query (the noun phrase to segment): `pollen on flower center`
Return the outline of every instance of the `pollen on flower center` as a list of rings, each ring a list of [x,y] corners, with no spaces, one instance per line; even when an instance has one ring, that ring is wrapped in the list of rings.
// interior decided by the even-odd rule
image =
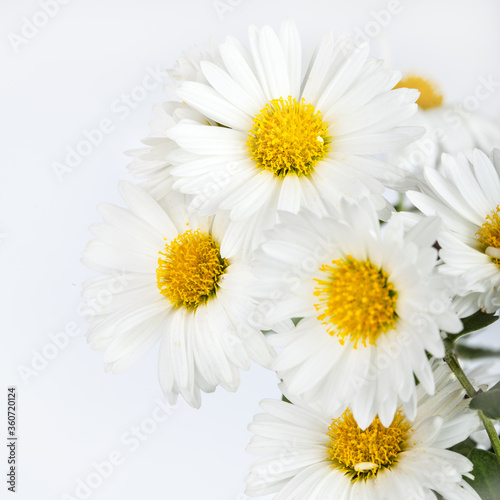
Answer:
[[[500,206],[497,205],[496,209],[486,216],[485,221],[476,233],[477,240],[481,250],[492,258],[493,262],[500,267]]]
[[[380,334],[385,333],[394,327],[398,317],[396,311],[397,294],[385,271],[372,264],[369,260],[365,261],[356,260],[349,256],[333,261],[331,265],[323,265],[319,269],[327,275],[324,279],[315,279],[318,285],[315,289],[314,295],[319,298],[315,308],[320,313],[317,318],[325,324],[330,335],[339,337],[341,345],[347,339],[354,343],[354,349],[360,340],[364,346],[368,344],[375,345]]]
[[[219,246],[210,234],[204,233],[199,230],[194,231],[188,230],[166,245],[164,251],[159,252],[157,275],[157,285],[161,293],[172,303],[175,308],[183,306],[188,309],[195,309],[214,295],[218,287],[218,283],[221,276],[225,271],[228,265],[227,260],[221,257]]]
[[[430,109],[441,106],[443,99],[443,97],[438,90],[435,84],[430,81],[417,76],[409,76],[406,78],[401,80],[394,88],[410,88],[417,89],[420,93],[420,95],[416,102],[421,109]]]
[[[315,109],[312,104],[305,104],[304,99],[300,103],[289,95],[286,100],[282,98],[272,100],[254,117],[253,126],[249,133],[247,145],[251,158],[256,161],[258,167],[264,170],[269,170],[277,177],[282,178],[290,174],[309,176],[317,163],[326,156],[330,149],[331,138],[328,134],[328,124],[323,121],[321,113]]]
[[[332,466],[339,467],[350,476],[352,480],[365,479],[375,476],[383,468],[388,468],[396,463],[399,453],[404,449],[411,430],[402,410],[398,410],[390,426],[384,427],[377,416],[369,427],[365,430],[361,430],[348,408],[339,418],[333,419],[327,433],[329,440],[327,447],[327,457],[333,462]]]

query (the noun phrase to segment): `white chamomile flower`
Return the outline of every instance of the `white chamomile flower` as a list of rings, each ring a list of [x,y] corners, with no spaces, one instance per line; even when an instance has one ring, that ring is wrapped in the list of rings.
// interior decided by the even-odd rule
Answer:
[[[493,150],[493,162],[481,150],[474,150],[471,164],[463,154],[455,156],[443,155],[443,169],[442,173],[430,168],[424,170],[425,183],[421,187],[422,192],[407,192],[409,200],[425,214],[440,216],[444,222],[438,241],[441,248],[440,255],[445,264],[439,267],[441,271],[465,283],[461,295],[469,294],[477,306],[492,313],[500,307],[500,150]]]
[[[427,79],[413,75],[405,78],[399,82],[396,88],[403,87],[418,89],[420,93],[417,103],[419,108],[417,113],[407,120],[406,125],[425,127],[426,131],[425,135],[415,142],[399,151],[391,152],[387,155],[387,161],[395,164],[415,174],[420,177],[424,167],[440,168],[441,157],[442,153],[456,154],[460,151],[470,157],[474,148],[490,150],[494,147],[500,147],[500,123],[489,117],[467,107],[467,99],[462,105],[455,103],[449,104],[444,102],[443,96],[434,83]]]
[[[239,384],[239,369],[249,369],[250,358],[263,365],[269,365],[273,356],[261,332],[249,327],[247,322],[252,303],[246,292],[252,279],[249,266],[239,258],[238,245],[225,237],[227,217],[203,218],[187,214],[184,196],[174,192],[159,205],[144,191],[130,183],[120,183],[120,191],[130,210],[111,205],[101,205],[100,210],[105,222],[90,227],[96,239],[88,244],[81,259],[85,265],[103,274],[84,283],[83,294],[87,300],[89,328],[88,339],[94,348],[105,351],[103,360],[107,369],[113,372],[121,372],[133,364],[160,340],[159,381],[168,401],[173,405],[179,392],[189,404],[198,408],[201,403],[200,391],[211,392],[219,385],[230,391],[235,391]]]
[[[193,204],[198,212],[205,215],[216,213],[220,209],[229,210],[232,220],[259,220],[255,229],[260,231],[276,223],[277,209],[294,213],[304,206],[318,214],[325,213],[325,199],[336,204],[342,196],[358,199],[363,196],[370,197],[379,212],[389,217],[389,203],[383,198],[384,186],[396,187],[405,183],[404,171],[391,166],[373,156],[405,145],[419,137],[424,130],[418,127],[401,127],[400,123],[416,112],[418,92],[410,89],[392,89],[402,74],[383,68],[383,62],[368,57],[368,44],[356,46],[345,36],[335,40],[329,32],[321,40],[306,72],[302,69],[302,49],[298,33],[293,23],[285,22],[278,36],[270,27],[249,29],[250,50],[230,36],[219,47],[220,61],[203,60],[199,63],[204,80],[183,81],[177,91],[178,98],[218,125],[181,122],[167,130],[167,135],[178,144],[185,154],[177,156],[175,166],[169,171],[177,179],[174,188],[194,196]]]
[[[282,223],[266,233],[266,239],[257,253],[254,269],[257,278],[253,294],[262,301],[253,317],[265,327],[271,328],[278,322],[291,317],[303,317],[295,328],[272,335],[268,341],[281,349],[273,366],[291,394],[309,403],[318,402],[331,411],[341,410],[349,406],[360,426],[365,429],[378,413],[383,425],[390,425],[398,405],[402,402],[409,418],[414,418],[416,405],[415,375],[428,393],[434,392],[434,382],[427,353],[440,358],[445,354],[440,329],[456,333],[462,329],[461,322],[451,308],[449,295],[445,289],[443,276],[436,272],[437,252],[432,246],[436,239],[439,222],[437,218],[426,218],[407,231],[401,214],[394,214],[382,231],[374,208],[366,201],[354,203],[343,200],[338,216],[320,218],[306,210],[298,215],[281,213]]]
[[[349,409],[339,416],[306,407],[275,400],[265,400],[260,404],[266,413],[256,415],[249,429],[254,433],[247,451],[262,457],[252,465],[247,481],[247,495],[256,496],[278,493],[272,498],[279,500],[425,500],[436,499],[435,491],[446,500],[479,500],[479,496],[462,477],[471,478],[472,463],[464,456],[446,449],[466,439],[480,424],[477,415],[468,409],[468,402],[464,397],[465,392],[447,366],[440,360],[433,364],[437,390],[435,396],[428,396],[422,387],[418,387],[418,406],[415,420],[408,419],[403,408],[398,409],[392,421],[385,428],[378,417],[364,430],[359,427]]]

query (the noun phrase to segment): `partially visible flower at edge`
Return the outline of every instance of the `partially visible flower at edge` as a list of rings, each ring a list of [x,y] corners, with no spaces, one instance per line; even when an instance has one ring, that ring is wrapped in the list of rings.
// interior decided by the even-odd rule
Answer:
[[[474,148],[489,150],[500,145],[500,122],[478,111],[468,110],[463,104],[453,103],[447,103],[437,86],[431,80],[415,75],[407,75],[398,83],[397,87],[415,88],[421,93],[417,102],[419,108],[417,112],[404,123],[409,126],[423,126],[426,130],[425,135],[409,145],[399,150],[389,152],[385,157],[386,161],[404,169],[415,175],[415,183],[421,177],[425,166],[441,170],[441,157],[442,153],[451,154],[463,153],[471,160]]]
[[[430,397],[422,387],[418,387],[416,419],[410,422],[401,406],[397,411],[394,420],[385,428],[377,417],[366,430],[360,430],[348,409],[340,416],[314,410],[301,403],[292,400],[295,404],[273,400],[265,400],[260,404],[266,413],[256,415],[249,429],[254,434],[247,449],[250,453],[263,457],[252,465],[247,481],[246,493],[253,497],[277,492],[275,500],[341,500],[364,499],[377,500],[400,499],[419,500],[436,498],[433,492],[437,492],[446,500],[479,500],[479,496],[462,477],[471,478],[472,463],[465,457],[446,449],[466,439],[479,425],[478,415],[469,409],[464,390],[444,362],[436,359],[433,363],[433,371],[436,382],[436,394]]]
[[[443,155],[443,173],[427,167],[424,172],[425,182],[421,184],[421,192],[411,191],[406,194],[411,202],[426,215],[438,216],[444,221],[437,240],[441,248],[439,255],[445,263],[440,268],[441,273],[460,278],[464,284],[458,294],[475,303],[470,306],[476,306],[487,312],[495,312],[500,306],[500,149],[492,151],[492,160],[481,150],[475,150],[472,157],[472,164],[462,153],[455,156]]]

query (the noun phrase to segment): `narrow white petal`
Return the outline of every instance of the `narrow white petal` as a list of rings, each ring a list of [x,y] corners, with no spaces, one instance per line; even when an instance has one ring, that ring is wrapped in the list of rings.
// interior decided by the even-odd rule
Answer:
[[[239,131],[221,127],[200,125],[178,125],[166,131],[169,137],[175,141],[183,148],[190,152],[202,155],[227,155],[242,154],[247,152],[246,142],[247,140],[247,134]]]
[[[247,131],[251,128],[252,120],[248,114],[232,104],[222,95],[214,89],[202,83],[196,82],[184,82],[177,92],[178,96],[184,101],[189,104],[209,118],[220,124],[242,131]],[[234,86],[228,85],[227,78],[224,82],[224,90],[229,90],[234,93]],[[211,77],[214,77],[213,71],[207,70]]]
[[[301,205],[301,200],[302,196],[301,189],[301,184],[298,176],[292,174],[285,177],[282,182],[280,192],[278,203],[278,210],[283,210],[294,213],[297,213]]]
[[[247,61],[240,51],[232,44],[228,43],[220,44],[220,52],[229,73],[235,81],[251,95],[254,102],[259,105],[261,110],[263,108],[268,99],[266,97],[261,86]]]
[[[500,179],[494,167],[486,155],[481,150],[475,150],[473,153],[473,166],[475,175],[484,195],[488,202],[489,206],[494,207],[499,203],[500,197]]]
[[[287,63],[290,86],[290,94],[293,96],[299,96],[300,94],[302,63],[302,50],[300,37],[296,26],[292,21],[288,20],[283,23],[280,32],[280,38]]]
[[[149,224],[166,238],[173,238],[177,236],[177,230],[165,211],[144,191],[136,186],[123,180],[119,185],[120,192],[133,213],[138,217]]]
[[[435,170],[427,167],[424,172],[426,179],[436,195],[450,207],[469,221],[476,225],[481,226],[484,221],[482,219],[471,207],[467,201],[463,197],[455,186],[445,179],[440,173]]]
[[[356,49],[344,63],[335,74],[333,78],[321,95],[317,103],[317,107],[322,110],[328,122],[327,116],[335,102],[344,94],[358,76],[364,65],[367,59],[369,51],[369,44],[363,44]]]
[[[332,32],[327,32],[322,38],[317,46],[315,54],[311,60],[311,66],[306,74],[305,82],[305,86],[303,90],[302,95],[306,102],[311,103],[316,106],[322,89],[324,88],[326,77],[330,68],[332,59],[333,59],[335,46]],[[337,52],[339,49],[337,46],[336,48]]]
[[[208,61],[202,61],[201,66],[203,73],[212,86],[233,105],[246,113],[250,118],[248,125],[247,130],[251,128],[251,118],[259,112],[262,107],[262,103],[254,99],[245,89],[218,66]]]
[[[259,52],[271,99],[277,99],[281,97],[286,98],[291,94],[291,86],[288,71],[287,62],[279,39],[275,32],[268,26],[264,26],[260,31],[259,38]]]
[[[269,86],[267,82],[267,77],[266,73],[260,52],[260,33],[258,28],[254,26],[250,26],[249,30],[249,34],[250,48],[257,77],[266,99],[266,102],[271,100],[273,98]]]

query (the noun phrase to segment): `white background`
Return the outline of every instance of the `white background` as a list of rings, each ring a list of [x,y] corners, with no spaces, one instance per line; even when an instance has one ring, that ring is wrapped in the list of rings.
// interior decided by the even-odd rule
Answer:
[[[276,29],[288,16],[297,22],[308,55],[321,34],[328,29],[357,35],[367,32],[372,39],[372,55],[388,58],[392,67],[433,77],[442,87],[447,101],[461,102],[473,95],[482,78],[500,82],[500,5],[497,0],[424,0],[360,1],[322,0],[185,0],[68,0],[44,26],[32,30],[22,43],[27,21],[44,21],[39,1],[0,0],[0,122],[1,126],[0,219],[1,367],[2,371],[0,427],[6,426],[5,409],[8,385],[18,387],[18,496],[6,492],[7,449],[0,445],[0,498],[55,500],[86,497],[85,490],[76,491],[78,481],[86,481],[94,471],[93,463],[107,460],[111,452],[121,453],[122,463],[87,496],[95,500],[176,499],[243,500],[243,481],[252,459],[244,450],[250,436],[246,428],[263,397],[278,396],[275,375],[255,366],[242,376],[240,391],[233,395],[220,390],[204,397],[201,411],[195,411],[181,401],[168,419],[153,430],[151,419],[162,397],[156,377],[156,349],[125,374],[115,376],[104,374],[100,353],[92,351],[85,342],[85,323],[79,312],[81,282],[92,275],[78,260],[90,235],[86,227],[99,219],[95,206],[102,201],[120,203],[116,182],[129,178],[124,151],[140,147],[140,139],[147,136],[152,104],[166,99],[160,85],[149,91],[135,90],[141,101],[119,108],[120,100],[141,84],[149,69],[167,69],[191,44],[206,47],[212,33],[220,41],[229,33],[245,41],[248,24],[269,24]],[[58,179],[53,170],[54,162],[64,162],[68,147],[74,147],[105,118],[113,128],[79,165]],[[74,324],[82,331],[55,351],[50,336]],[[478,104],[484,112],[500,119],[500,91]],[[149,432],[136,450],[128,439],[134,426],[142,426]],[[379,13],[396,4],[396,14]]]

